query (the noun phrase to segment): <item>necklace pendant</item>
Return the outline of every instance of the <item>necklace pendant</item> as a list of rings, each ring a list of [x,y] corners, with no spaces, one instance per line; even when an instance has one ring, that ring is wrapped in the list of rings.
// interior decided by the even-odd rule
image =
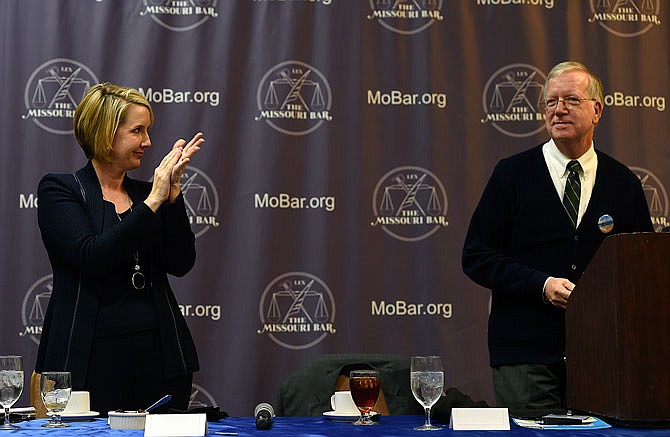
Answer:
[[[146,280],[144,275],[137,267],[136,269],[137,271],[132,274],[131,279],[132,286],[137,290],[140,291],[144,289],[146,284]]]
[[[140,291],[144,289],[146,284],[146,280],[145,275],[141,272],[141,268],[139,264],[139,255],[138,251],[135,251],[134,256],[135,265],[134,268],[135,272],[131,275],[131,283],[136,290]]]

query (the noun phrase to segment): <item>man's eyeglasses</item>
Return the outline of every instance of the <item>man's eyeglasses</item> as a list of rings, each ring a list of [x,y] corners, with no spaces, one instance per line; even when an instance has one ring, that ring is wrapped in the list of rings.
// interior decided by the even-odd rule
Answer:
[[[551,98],[544,101],[543,105],[545,110],[555,110],[559,102],[563,102],[564,106],[569,109],[578,107],[585,101],[597,101],[593,98],[580,98],[570,96],[572,97],[558,98]]]

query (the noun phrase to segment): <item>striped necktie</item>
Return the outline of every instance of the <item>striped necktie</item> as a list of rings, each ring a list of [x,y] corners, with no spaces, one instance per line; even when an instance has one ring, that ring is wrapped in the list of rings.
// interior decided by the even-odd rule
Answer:
[[[563,203],[564,207],[567,212],[572,223],[575,228],[577,227],[577,219],[578,215],[581,189],[581,184],[579,174],[581,167],[577,160],[572,160],[566,165],[569,172],[566,183],[563,199]]]

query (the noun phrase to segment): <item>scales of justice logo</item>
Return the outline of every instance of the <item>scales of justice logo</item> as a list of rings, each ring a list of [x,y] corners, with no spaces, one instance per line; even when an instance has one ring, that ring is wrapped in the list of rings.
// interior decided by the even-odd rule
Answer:
[[[422,240],[429,237],[442,228],[448,226],[446,216],[448,205],[446,190],[440,180],[431,172],[421,167],[405,166],[391,170],[380,179],[375,188],[372,203],[375,220],[371,221],[371,226],[379,226],[389,235],[401,241],[413,242]]]
[[[335,334],[335,302],[332,294],[326,283],[319,278],[311,274],[303,272],[290,272],[281,275],[272,280],[262,293],[259,306],[259,314],[262,328],[257,331],[258,334],[266,334],[277,344],[287,349],[296,350],[308,349],[319,343],[330,334]]]
[[[260,82],[257,92],[257,106],[260,114],[255,117],[256,121],[263,120],[276,130],[285,134],[297,136],[309,134],[315,130],[325,122],[329,122],[333,119],[330,113],[332,102],[332,95],[329,83],[324,75],[314,67],[303,62],[291,60],[276,65],[266,72]]]
[[[641,182],[643,190],[645,194],[655,232],[658,232],[663,228],[670,225],[668,216],[670,207],[666,190],[660,179],[648,170],[640,167],[629,167],[631,171],[638,176]]]
[[[661,25],[660,11],[661,0],[589,0],[592,15],[589,17],[588,22],[593,23],[597,23],[616,36],[625,37],[635,37],[645,33],[655,26]]]
[[[369,0],[371,11],[367,18],[370,20],[376,19],[384,27],[396,33],[407,35],[416,34],[426,29],[437,21],[442,21],[444,18],[441,12],[442,8],[443,0]]]
[[[188,406],[188,410],[192,410],[198,408],[203,408],[211,406],[216,407],[217,405],[216,401],[210,393],[202,387],[192,382],[192,388]]]
[[[218,193],[216,187],[212,181],[203,171],[191,166],[187,166],[181,178],[181,189],[184,198],[187,215],[196,238],[206,233],[209,229],[219,227],[218,217],[219,205]]]
[[[21,118],[25,120],[29,119],[49,133],[68,135],[73,133],[73,116],[76,108],[92,84],[98,83],[98,79],[86,65],[70,59],[58,58],[46,62],[35,69],[27,81],[24,93],[24,101],[27,112]]]
[[[544,113],[539,109],[543,98],[543,90],[546,77],[541,71],[532,65],[524,64],[511,64],[500,69],[491,76],[486,85],[482,97],[482,104],[485,116],[480,123],[489,123],[505,135],[518,138],[532,136],[544,130]]]
[[[188,31],[196,28],[211,18],[218,18],[217,3],[218,0],[143,0],[144,7],[140,13],[140,17],[149,15],[153,20],[166,29],[173,31]]]
[[[49,274],[39,279],[33,283],[25,295],[22,303],[21,316],[24,329],[18,333],[20,337],[29,337],[37,346],[40,341],[42,329],[47,308],[52,293],[53,285],[53,275]]]

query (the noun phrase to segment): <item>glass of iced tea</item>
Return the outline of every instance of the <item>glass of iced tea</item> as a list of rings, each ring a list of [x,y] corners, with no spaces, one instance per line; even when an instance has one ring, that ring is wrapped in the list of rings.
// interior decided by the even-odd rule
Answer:
[[[350,372],[350,377],[349,382],[351,394],[355,404],[361,413],[361,417],[353,425],[371,425],[376,424],[370,418],[372,409],[376,403],[379,396],[381,385],[381,380],[379,372],[375,370],[355,370]]]

